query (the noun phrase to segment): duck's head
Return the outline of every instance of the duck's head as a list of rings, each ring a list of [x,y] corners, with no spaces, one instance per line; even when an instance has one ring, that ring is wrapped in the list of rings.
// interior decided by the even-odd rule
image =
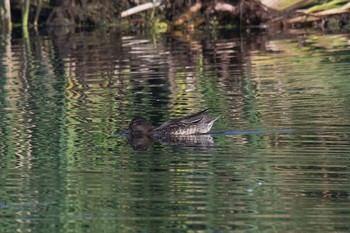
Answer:
[[[140,117],[136,117],[130,122],[129,127],[128,129],[130,134],[152,134],[154,129],[153,125],[148,121],[144,118]]]

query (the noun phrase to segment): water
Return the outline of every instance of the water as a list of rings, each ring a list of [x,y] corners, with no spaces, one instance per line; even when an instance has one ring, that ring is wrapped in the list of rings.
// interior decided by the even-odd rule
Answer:
[[[240,35],[234,32],[162,35],[134,34],[112,30],[108,31],[74,32],[58,30],[34,34],[27,37],[1,35],[0,59],[0,214],[1,232],[255,232],[348,232],[350,228],[349,194],[350,190],[350,71],[349,34],[307,34],[273,35],[262,32]],[[150,119],[157,127],[166,120],[187,115],[206,108],[211,108],[211,116],[221,116],[212,129],[214,133],[200,138],[190,137],[175,141],[141,140],[132,146],[123,134],[132,118],[137,115]]]

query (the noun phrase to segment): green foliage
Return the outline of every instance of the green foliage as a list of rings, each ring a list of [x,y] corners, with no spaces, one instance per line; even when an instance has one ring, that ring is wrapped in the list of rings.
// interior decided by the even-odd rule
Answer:
[[[311,13],[323,10],[326,10],[334,8],[341,6],[340,4],[346,3],[349,1],[345,0],[332,0],[330,1],[325,1],[321,3],[323,4],[319,4],[311,7],[306,10],[305,13]]]

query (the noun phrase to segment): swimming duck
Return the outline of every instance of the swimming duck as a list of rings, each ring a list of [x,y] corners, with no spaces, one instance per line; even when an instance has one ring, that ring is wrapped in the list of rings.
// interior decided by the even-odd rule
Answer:
[[[207,114],[209,109],[204,110],[194,114],[177,119],[174,119],[167,122],[163,123],[160,127],[156,128],[148,121],[142,117],[137,117],[133,119],[130,123],[128,128],[129,134],[135,134],[158,135],[164,135],[168,134],[173,135],[184,135],[201,134],[209,132],[214,122],[220,117],[212,118]]]

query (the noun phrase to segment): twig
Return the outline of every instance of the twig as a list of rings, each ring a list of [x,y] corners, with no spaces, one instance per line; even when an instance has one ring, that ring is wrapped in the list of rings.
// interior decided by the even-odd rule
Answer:
[[[125,17],[141,12],[146,10],[158,7],[162,4],[163,0],[157,0],[157,1],[146,3],[139,5],[135,7],[134,7],[122,12],[121,15],[122,18]]]

